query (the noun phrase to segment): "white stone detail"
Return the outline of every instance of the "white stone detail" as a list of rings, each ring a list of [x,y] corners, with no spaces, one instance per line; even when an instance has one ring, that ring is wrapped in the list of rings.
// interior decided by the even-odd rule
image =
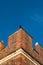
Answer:
[[[39,45],[38,44],[38,42],[36,42],[35,46]]]
[[[20,49],[15,52],[14,52],[11,54],[7,56],[0,60],[0,64],[1,64],[12,58],[21,53],[22,54],[34,64],[37,65],[41,65],[36,61],[29,55],[22,49],[20,47]]]

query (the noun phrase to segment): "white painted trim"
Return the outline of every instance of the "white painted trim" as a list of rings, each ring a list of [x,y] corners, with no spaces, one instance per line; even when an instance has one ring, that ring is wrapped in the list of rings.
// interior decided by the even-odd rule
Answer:
[[[7,56],[0,60],[0,64],[1,64],[10,59],[21,53],[22,54],[34,64],[37,65],[41,65],[36,61],[29,55],[22,49],[20,47],[20,49],[15,52],[14,52],[11,54]]]
[[[37,41],[35,45],[35,46],[39,45]]]

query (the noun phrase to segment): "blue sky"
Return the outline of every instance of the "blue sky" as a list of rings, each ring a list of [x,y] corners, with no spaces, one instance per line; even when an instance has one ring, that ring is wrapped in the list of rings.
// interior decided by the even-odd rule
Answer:
[[[36,44],[34,43],[39,42],[42,47],[43,45],[43,0],[0,0],[0,40],[4,40],[4,42],[5,46],[6,46],[8,42],[7,43],[8,39],[8,36],[14,32],[19,28],[19,25],[23,25],[22,26],[29,34],[31,34],[31,35],[33,38],[33,42],[31,43]]]

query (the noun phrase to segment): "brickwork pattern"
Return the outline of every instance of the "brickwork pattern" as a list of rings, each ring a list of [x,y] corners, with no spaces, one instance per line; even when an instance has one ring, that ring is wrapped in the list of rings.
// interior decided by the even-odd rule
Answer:
[[[24,31],[24,29],[21,28],[17,31],[8,37],[8,46],[5,49],[3,44],[3,42],[0,42],[0,61],[3,58],[9,55],[10,54],[20,48],[23,48],[25,52],[26,52],[31,55],[35,60],[42,64],[41,65],[43,65],[43,48],[39,44],[38,45],[36,45],[36,49],[35,50],[32,48],[32,37],[29,34],[28,35],[26,31]],[[15,60],[10,62],[10,61],[8,61],[5,64],[2,64],[2,65],[35,65],[31,63],[28,59],[25,64],[25,62],[23,62],[23,60],[22,60],[22,64],[20,64],[21,63],[21,61],[19,61],[16,59],[16,62],[15,62]],[[15,62],[15,64],[12,64],[12,62]],[[18,63],[16,64],[16,62]],[[29,61],[29,64],[28,61]],[[11,60],[11,59],[10,60]],[[8,64],[7,64],[8,63]],[[27,63],[27,64],[26,64]]]

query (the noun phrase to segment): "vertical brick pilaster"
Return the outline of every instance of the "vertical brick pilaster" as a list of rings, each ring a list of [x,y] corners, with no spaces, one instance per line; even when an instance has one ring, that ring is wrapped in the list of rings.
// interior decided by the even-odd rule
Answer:
[[[21,27],[18,31],[9,36],[8,41],[8,45],[10,48],[14,46],[15,48],[16,49],[21,48],[21,47],[25,49],[26,50],[32,49],[32,40],[31,36],[26,33]]]
[[[0,41],[0,49],[1,51],[4,47],[3,41]]]

